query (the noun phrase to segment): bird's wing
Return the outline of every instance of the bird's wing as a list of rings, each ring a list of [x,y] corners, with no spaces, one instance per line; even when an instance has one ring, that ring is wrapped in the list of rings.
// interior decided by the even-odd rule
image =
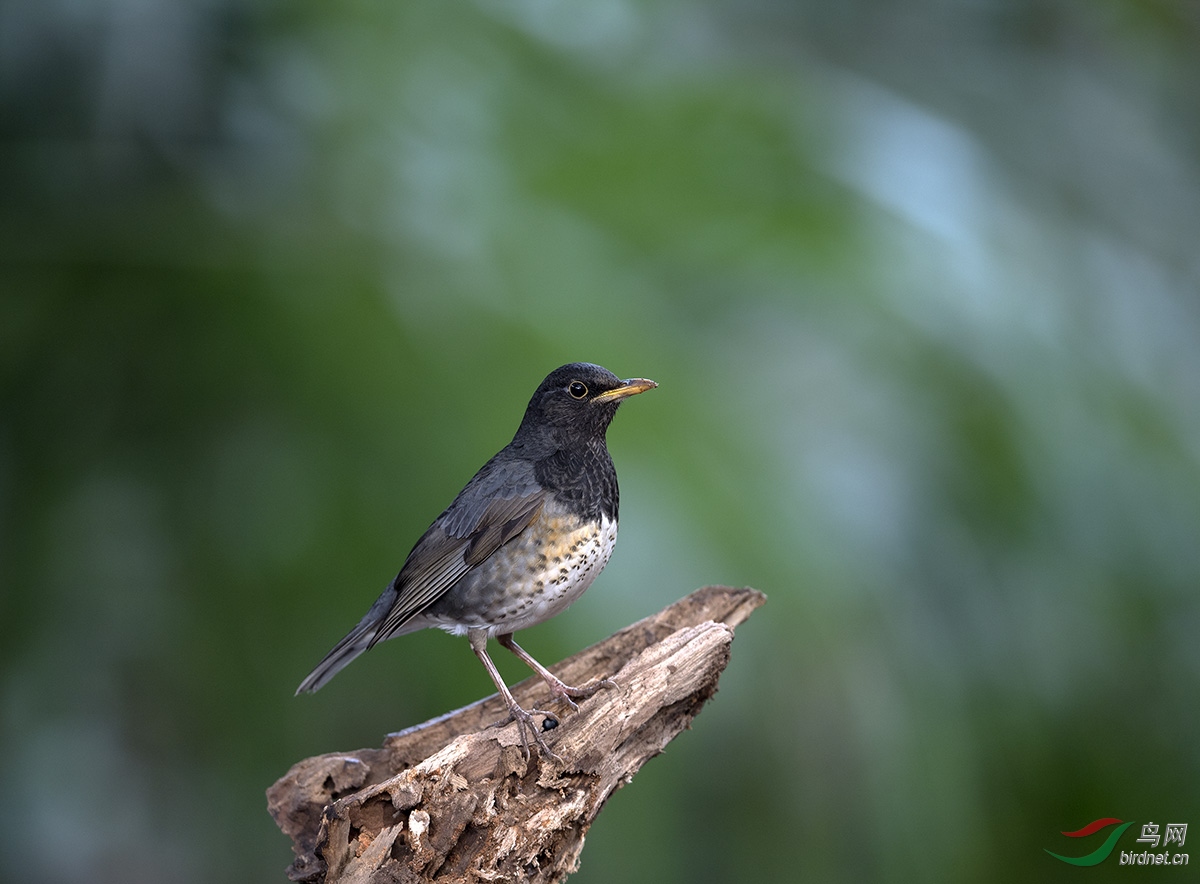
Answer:
[[[406,622],[426,608],[465,575],[482,564],[501,546],[522,532],[540,514],[546,494],[533,477],[532,466],[526,463],[490,463],[471,482],[417,543],[393,583],[394,600],[374,635],[371,645],[389,637]]]

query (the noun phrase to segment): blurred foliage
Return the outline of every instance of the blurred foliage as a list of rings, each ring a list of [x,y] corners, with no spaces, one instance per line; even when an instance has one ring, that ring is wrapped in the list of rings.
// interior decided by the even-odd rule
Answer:
[[[610,568],[575,609],[523,640],[543,660],[555,660],[708,582],[758,586],[771,600],[740,632],[720,694],[695,727],[617,795],[590,834],[577,882],[1060,880],[1061,833],[1101,817],[1196,823],[1200,725],[1200,314],[1196,239],[1200,224],[1200,17],[1190,0],[1030,0],[1012,3],[878,2],[295,3],[18,0],[0,7],[0,609],[1,788],[11,812],[0,839],[10,881],[281,881],[289,849],[265,813],[264,788],[303,755],[378,744],[382,735],[478,698],[490,687],[465,643],[428,631],[376,649],[314,698],[292,698],[293,687],[375,597],[429,521],[515,429],[530,391],[553,366],[582,358],[662,385],[624,408],[609,437],[624,489],[621,544]]]

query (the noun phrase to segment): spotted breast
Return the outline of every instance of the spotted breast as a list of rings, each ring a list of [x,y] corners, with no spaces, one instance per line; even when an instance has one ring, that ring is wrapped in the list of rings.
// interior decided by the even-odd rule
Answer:
[[[616,544],[618,521],[603,514],[597,521],[582,518],[560,503],[549,502],[527,530],[494,553],[484,565],[467,575],[438,600],[404,627],[405,632],[428,627],[440,628],[454,635],[465,635],[470,628],[486,629],[489,636],[511,633],[534,626],[562,612],[583,594],[607,563]]]

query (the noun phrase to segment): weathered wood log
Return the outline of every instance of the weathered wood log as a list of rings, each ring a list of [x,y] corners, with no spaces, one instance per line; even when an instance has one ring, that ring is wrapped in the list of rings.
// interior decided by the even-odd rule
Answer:
[[[714,692],[727,661],[734,628],[766,599],[753,589],[706,587],[552,667],[556,675],[574,685],[608,675],[618,683],[581,703],[578,712],[562,716],[560,726],[543,734],[558,759],[535,752],[526,760],[516,725],[490,726],[507,712],[498,694],[386,738],[381,748],[322,755],[300,761],[267,791],[269,811],[283,832],[292,838],[296,858],[287,874],[293,880],[345,884],[396,882],[560,881],[577,868],[585,834],[609,796],[687,726]],[[545,684],[533,676],[512,688],[517,701],[527,708],[545,699]]]

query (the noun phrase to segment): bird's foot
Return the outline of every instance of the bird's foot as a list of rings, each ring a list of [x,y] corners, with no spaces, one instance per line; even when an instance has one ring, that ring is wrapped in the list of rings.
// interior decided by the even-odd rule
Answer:
[[[547,678],[547,683],[555,699],[570,707],[574,711],[578,711],[578,706],[573,700],[588,699],[601,689],[615,689],[619,686],[615,681],[609,678],[597,678],[577,687],[566,684],[560,680],[552,677],[552,681]]]
[[[562,759],[550,749],[542,737],[535,723],[535,716],[543,716],[541,729],[547,732],[557,727],[559,723],[558,718],[553,713],[537,708],[526,710],[514,702],[509,705],[509,716],[493,723],[492,727],[501,727],[515,721],[517,723],[524,756],[527,762],[531,757],[530,745],[531,741],[537,745],[540,754],[562,764]]]

